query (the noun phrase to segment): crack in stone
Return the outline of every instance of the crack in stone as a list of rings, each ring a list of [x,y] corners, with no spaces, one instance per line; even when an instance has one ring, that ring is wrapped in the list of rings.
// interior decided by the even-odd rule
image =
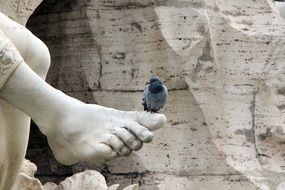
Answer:
[[[256,98],[257,90],[253,92],[253,95],[252,104],[250,108],[252,119],[252,133],[253,137],[252,137],[255,150],[256,154],[256,158],[258,158],[259,154],[260,155],[257,148],[256,143],[256,138],[255,123],[255,114],[256,102]]]
[[[109,172],[111,173],[106,172],[105,174],[104,172],[101,174],[105,175],[109,175],[126,176],[142,176],[149,175],[160,174],[171,175],[183,177],[217,177],[222,177],[235,176],[239,176],[243,178],[244,178],[244,175],[237,173],[233,173],[217,174],[213,173],[207,174],[197,174],[181,173],[163,172],[145,171],[143,172],[133,172],[119,173],[115,173]]]
[[[98,89],[102,89],[101,83],[102,73],[103,66],[102,63],[102,49],[101,45],[97,44],[99,56],[99,60],[98,65],[99,63],[99,72],[98,85]]]
[[[65,93],[79,93],[94,92],[116,92],[129,93],[142,92],[145,90],[119,90],[113,89],[115,90],[109,89],[111,90],[105,89],[97,89],[95,90],[89,90],[73,91],[75,90],[71,91],[62,91]],[[168,89],[168,92],[175,91],[189,91],[189,89],[187,88],[174,88],[172,89]]]
[[[107,8],[111,8],[117,10],[132,9],[136,9],[143,8],[152,7],[156,4],[154,2],[146,3],[147,4],[142,4],[135,2],[129,2],[126,4],[116,5],[112,5],[106,4],[102,6],[102,9]]]

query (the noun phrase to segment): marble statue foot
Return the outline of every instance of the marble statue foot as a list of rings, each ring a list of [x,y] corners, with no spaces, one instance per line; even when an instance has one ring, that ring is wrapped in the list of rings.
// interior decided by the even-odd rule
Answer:
[[[61,127],[56,128],[52,133],[47,133],[48,141],[58,161],[65,164],[72,164],[78,160],[83,160],[93,163],[97,163],[116,158],[116,157],[129,155],[133,150],[136,151],[142,148],[143,142],[147,143],[152,141],[153,135],[150,131],[155,130],[163,126],[166,120],[165,116],[161,114],[153,114],[145,112],[127,112],[103,107],[96,105],[86,104],[82,103],[69,110],[65,117],[59,122]]]

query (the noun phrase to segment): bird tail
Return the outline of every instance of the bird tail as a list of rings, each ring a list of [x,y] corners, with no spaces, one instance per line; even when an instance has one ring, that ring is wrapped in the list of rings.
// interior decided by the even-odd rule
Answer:
[[[143,102],[142,104],[144,107],[144,111],[145,111],[149,110],[147,108],[146,102]]]

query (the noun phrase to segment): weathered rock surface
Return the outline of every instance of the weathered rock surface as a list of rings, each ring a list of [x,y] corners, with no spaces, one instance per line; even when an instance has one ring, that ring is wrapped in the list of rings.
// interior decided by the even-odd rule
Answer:
[[[37,169],[36,165],[28,160],[24,160],[22,164],[21,170],[16,180],[16,182],[13,188],[13,190],[44,190],[42,186],[40,181],[34,177],[35,172],[36,174]]]
[[[67,178],[56,187],[51,183],[46,184],[46,189],[44,190],[77,190],[81,189],[88,190],[117,190],[119,186],[118,184],[113,185],[109,187],[108,188],[104,177],[98,172],[94,170],[86,170],[86,171],[79,173]],[[122,190],[139,190],[138,185],[134,184],[127,187]]]
[[[50,182],[47,183],[43,185],[44,190],[55,190],[57,186],[57,184]]]
[[[1,12],[9,17],[14,20],[23,25],[25,25],[28,19],[33,12],[36,7],[43,1],[41,0],[0,0],[0,4],[1,4],[0,8],[0,12]]]
[[[87,190],[117,190],[119,186],[118,184],[111,185],[109,188],[107,185],[104,176],[98,172],[94,170],[87,170],[83,172],[77,173],[70,177],[68,177],[58,185],[54,183],[50,182],[46,183],[47,184],[42,185],[40,181],[34,177],[35,173],[36,173],[37,169],[36,165],[28,160],[24,160],[21,170],[18,176],[15,184],[12,190],[80,190],[78,189]],[[139,186],[135,184],[128,186],[123,190],[139,190]]]
[[[107,186],[104,177],[99,173],[100,172],[88,170],[90,171],[86,171],[83,173],[79,173],[67,178],[62,182],[61,182],[55,190],[76,190],[80,189],[89,190],[107,190]]]

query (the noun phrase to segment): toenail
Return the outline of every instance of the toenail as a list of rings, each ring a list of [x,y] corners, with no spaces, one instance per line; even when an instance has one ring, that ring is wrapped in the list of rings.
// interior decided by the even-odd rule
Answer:
[[[121,150],[121,153],[125,155],[126,154],[127,154],[132,150],[124,146]]]
[[[141,142],[137,141],[133,141],[132,144],[132,148],[135,149],[140,146]]]

